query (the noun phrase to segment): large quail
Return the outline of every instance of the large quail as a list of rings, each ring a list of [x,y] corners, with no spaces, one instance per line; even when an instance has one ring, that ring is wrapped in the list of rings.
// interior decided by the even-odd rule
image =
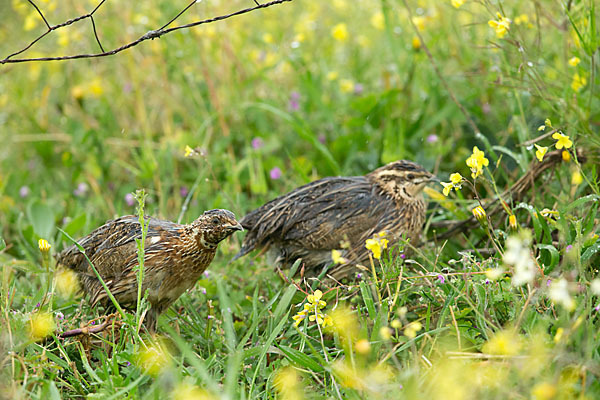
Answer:
[[[148,299],[151,305],[145,324],[150,331],[155,331],[158,316],[182,294],[194,285],[201,275],[212,261],[219,243],[236,231],[243,230],[233,213],[227,210],[218,209],[204,212],[200,217],[190,224],[184,225],[148,217],[148,228],[145,244],[144,271],[142,294],[148,291]],[[136,307],[138,286],[136,271],[138,263],[136,239],[141,239],[141,227],[137,216],[130,215],[109,221],[78,241],[112,294],[122,307],[130,309]],[[89,263],[76,245],[72,245],[61,252],[57,257],[58,264],[74,271],[78,274],[83,290],[90,298],[92,305],[99,303],[111,309],[112,303]]]
[[[318,275],[324,267],[332,265],[331,250],[339,250],[347,262],[332,268],[327,273],[337,278],[348,275],[356,264],[368,261],[368,251],[365,247],[365,240],[384,230],[389,241],[393,245],[403,235],[414,240],[418,239],[425,219],[426,205],[422,195],[422,190],[428,182],[436,180],[431,173],[415,163],[403,160],[390,163],[375,170],[364,176],[323,178],[300,187],[267,203],[246,215],[240,222],[247,232],[241,249],[234,260],[256,249],[269,250],[270,258],[283,268],[289,267],[300,257],[308,275]]]

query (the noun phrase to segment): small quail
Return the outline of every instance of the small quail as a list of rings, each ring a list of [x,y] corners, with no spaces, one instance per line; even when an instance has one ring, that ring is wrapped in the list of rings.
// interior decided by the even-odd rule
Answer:
[[[332,268],[328,273],[338,279],[350,273],[354,264],[368,262],[368,252],[365,246],[365,240],[384,230],[389,241],[393,244],[404,234],[414,240],[418,239],[425,219],[426,205],[422,195],[422,190],[428,182],[436,180],[432,174],[413,162],[403,160],[390,163],[363,176],[323,178],[300,187],[267,203],[246,215],[240,222],[247,231],[242,247],[234,260],[256,249],[269,250],[271,258],[282,267],[289,267],[300,257],[308,275],[318,275],[322,269],[332,264],[331,251],[336,248],[348,262]]]
[[[148,230],[145,242],[144,273],[142,292],[148,291],[148,299],[151,305],[145,324],[150,331],[155,331],[158,316],[172,304],[180,295],[193,286],[214,258],[218,244],[234,232],[243,229],[231,211],[219,209],[204,212],[200,217],[190,224],[184,225],[148,217]],[[137,306],[137,292],[138,288],[136,270],[138,263],[135,239],[141,239],[141,227],[137,216],[130,215],[109,221],[78,241],[113,295],[122,307],[132,309]],[[111,309],[112,303],[100,282],[83,254],[76,245],[72,245],[61,252],[57,257],[58,264],[77,273],[83,289],[90,299],[92,305],[99,303]]]

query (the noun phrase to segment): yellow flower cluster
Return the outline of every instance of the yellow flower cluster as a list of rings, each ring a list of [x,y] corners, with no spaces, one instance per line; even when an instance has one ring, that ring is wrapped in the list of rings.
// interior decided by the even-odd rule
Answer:
[[[557,149],[568,149],[572,147],[573,143],[569,136],[557,131],[551,136],[556,141],[554,145]],[[539,162],[542,162],[545,155],[550,147],[544,146],[535,145],[536,150],[535,155]],[[544,125],[541,125],[538,129],[538,131],[543,131],[546,127],[553,128],[550,120],[546,118]],[[563,150],[562,156],[564,161],[570,161],[570,155],[567,150]]]
[[[298,400],[303,398],[301,385],[300,384],[300,376],[295,368],[288,366],[280,369],[276,372],[273,382],[275,388],[279,394],[281,399],[290,400]]]
[[[373,236],[372,238],[366,240],[365,247],[372,252],[374,258],[379,260],[381,257],[382,251],[388,247],[389,240],[385,238],[386,234],[386,231],[381,231]]]
[[[503,38],[510,29],[511,20],[504,17],[498,12],[497,14],[498,20],[488,20],[488,25],[495,31],[497,38]]]
[[[338,264],[344,264],[348,262],[348,261],[346,258],[341,255],[341,251],[336,249],[333,249],[331,252],[331,256],[333,263]]]
[[[307,295],[307,303],[304,304],[303,310],[299,311],[296,315],[291,318],[295,321],[295,326],[297,326],[308,316],[310,322],[316,321],[318,325],[322,325],[325,327],[332,326],[332,318],[320,311],[327,305],[325,301],[321,299],[323,295],[322,290],[316,290],[313,295]]]
[[[62,268],[57,271],[55,277],[55,283],[56,291],[62,296],[66,298],[71,296],[76,293],[79,289],[79,284],[78,279],[76,273],[71,270]]]
[[[454,173],[450,175],[450,182],[440,182],[443,187],[443,195],[448,196],[450,192],[453,188],[456,190],[460,190],[462,187],[463,176],[459,173]]]
[[[572,80],[571,87],[575,92],[579,92],[587,83],[587,79],[583,76],[579,75],[579,73],[575,73]]]
[[[466,160],[466,164],[471,170],[473,180],[483,173],[483,167],[487,167],[489,164],[489,160],[485,156],[483,151],[479,150],[477,146],[474,146],[472,155]]]

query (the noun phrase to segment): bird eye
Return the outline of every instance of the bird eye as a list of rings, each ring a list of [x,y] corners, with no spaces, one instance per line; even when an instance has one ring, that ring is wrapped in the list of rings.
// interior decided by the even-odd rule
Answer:
[[[411,180],[415,179],[415,175],[413,174],[408,174],[407,177],[410,181]]]
[[[211,221],[212,224],[214,225],[218,225],[220,222],[219,218],[215,217],[213,217]]]

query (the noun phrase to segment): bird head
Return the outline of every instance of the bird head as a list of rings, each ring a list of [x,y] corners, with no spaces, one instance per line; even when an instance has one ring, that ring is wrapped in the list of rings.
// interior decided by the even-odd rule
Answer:
[[[401,160],[392,162],[373,171],[366,176],[384,191],[396,199],[403,199],[410,200],[419,195],[425,186],[432,181],[439,181],[434,175],[419,165],[413,162],[404,160]]]
[[[236,231],[242,231],[243,229],[241,225],[236,219],[234,214],[230,211],[223,209],[216,209],[206,211],[197,219],[192,224],[192,228],[198,235],[199,242],[206,247],[213,247]]]

